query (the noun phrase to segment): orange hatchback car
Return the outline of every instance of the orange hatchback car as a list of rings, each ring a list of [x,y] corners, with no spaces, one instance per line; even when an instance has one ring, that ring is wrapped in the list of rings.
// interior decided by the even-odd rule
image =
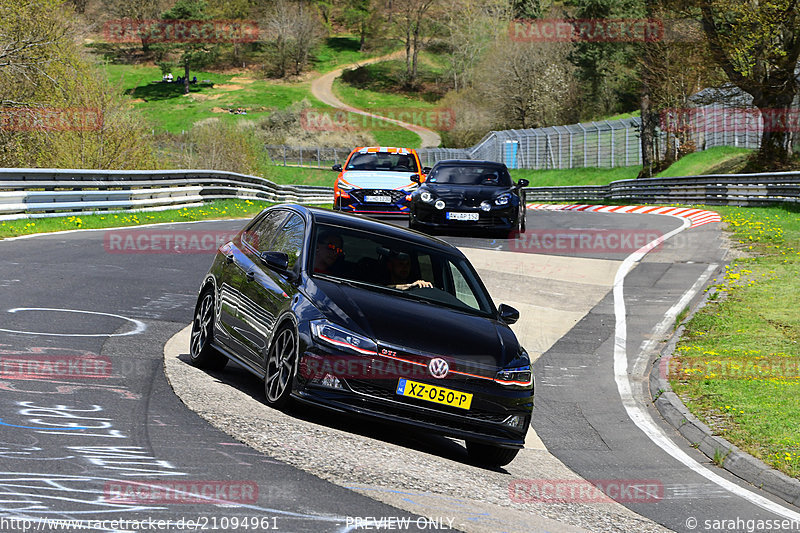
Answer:
[[[354,213],[407,216],[409,212],[409,195],[423,182],[430,168],[422,166],[415,149],[388,147],[358,147],[351,152],[344,165],[334,165],[332,169],[339,172],[334,188],[334,209]]]

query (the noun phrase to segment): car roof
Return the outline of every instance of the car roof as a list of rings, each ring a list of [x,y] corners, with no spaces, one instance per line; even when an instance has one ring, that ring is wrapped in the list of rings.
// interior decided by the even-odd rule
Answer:
[[[402,155],[410,155],[417,152],[412,148],[393,147],[375,146],[369,146],[367,147],[358,147],[353,150],[353,152],[366,153],[396,153]]]
[[[506,167],[505,164],[493,161],[485,160],[466,160],[452,159],[450,160],[441,160],[437,162],[434,166],[494,166],[499,168]]]
[[[342,226],[380,234],[404,240],[413,244],[435,248],[450,253],[454,252],[459,255],[463,255],[456,247],[442,240],[432,237],[388,223],[358,215],[336,212],[328,209],[309,207],[295,204],[283,205],[306,215],[316,223]]]

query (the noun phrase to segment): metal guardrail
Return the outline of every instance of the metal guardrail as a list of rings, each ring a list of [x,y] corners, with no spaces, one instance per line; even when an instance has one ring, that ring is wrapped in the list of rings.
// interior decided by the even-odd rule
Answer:
[[[221,199],[263,200],[273,202],[328,203],[332,200],[332,188],[319,186],[279,185],[260,177],[214,170],[115,171],[57,169],[0,169],[0,220],[59,216],[130,209],[153,210],[202,205],[205,201]],[[619,180],[604,186],[526,187],[525,192],[526,201],[551,202],[631,202],[654,204],[692,204],[754,206],[785,202],[800,203],[800,172],[780,172],[776,173],[717,175]]]
[[[0,169],[0,220],[44,217],[93,212],[130,209],[155,210],[202,205],[205,201],[222,199],[260,200],[273,202],[328,203],[332,201],[332,188],[319,186],[279,185],[264,178],[222,171],[203,170],[117,171],[58,169]]]
[[[792,203],[800,203],[800,172],[779,172],[773,173],[713,175],[661,178],[631,179],[615,181],[605,186],[535,187],[525,188],[526,201],[552,202],[575,201],[612,202],[629,201],[652,204],[671,204],[676,203],[691,204],[747,206],[754,206],[785,202]]]

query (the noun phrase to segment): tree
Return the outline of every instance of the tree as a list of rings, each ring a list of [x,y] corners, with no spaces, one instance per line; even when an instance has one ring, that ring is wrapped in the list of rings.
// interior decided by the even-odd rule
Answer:
[[[642,52],[640,43],[632,42],[602,42],[580,41],[575,43],[569,58],[578,69],[578,77],[581,83],[583,118],[592,119],[634,109],[639,100],[639,80],[637,70]],[[586,19],[640,19],[644,17],[644,0],[573,0],[575,20]]]
[[[797,0],[772,0],[768,2],[733,0],[696,0],[713,56],[730,81],[753,98],[753,103],[760,111],[765,123],[755,164],[759,166],[781,167],[789,164],[792,154],[792,135],[788,128],[773,123],[777,117],[786,120],[787,113],[798,92],[798,83],[796,71],[800,49],[800,7]]]
[[[565,43],[536,43],[512,41],[507,38],[500,41],[487,53],[478,69],[476,88],[486,103],[493,109],[500,128],[534,128],[567,123],[575,121],[577,86],[573,67],[567,60],[569,45]]]
[[[642,88],[641,110],[642,124],[641,134],[643,167],[639,177],[650,177],[673,162],[682,155],[695,150],[692,137],[693,125],[687,121],[687,110],[692,104],[690,98],[704,88],[721,84],[721,73],[715,65],[699,22],[696,26],[686,25],[673,29],[667,28],[663,39],[643,43],[639,70]],[[656,7],[648,0],[648,18],[660,20],[677,19],[679,14],[670,10],[662,4]],[[663,150],[654,150],[655,131],[660,122],[665,139]],[[669,119],[666,123],[660,117]]]
[[[436,26],[436,19],[434,15],[439,15],[435,8],[439,7],[440,0],[406,0],[395,2],[387,0],[387,9],[389,22],[394,29],[395,33],[405,45],[406,63],[405,84],[410,87],[416,86],[417,77],[418,55],[420,50],[435,32]]]
[[[0,129],[0,166],[10,167],[93,168],[152,168],[154,162],[148,143],[142,141],[146,133],[145,126],[121,95],[111,89],[102,74],[84,61],[81,49],[75,37],[77,24],[72,11],[59,0],[0,0],[0,96],[3,118],[28,117],[27,122],[7,122]]]
[[[471,86],[473,71],[481,57],[503,31],[507,30],[510,16],[507,0],[449,0],[443,6],[441,21],[449,48],[448,58],[449,62],[449,73],[452,78],[454,90],[458,91]]]
[[[105,0],[104,4],[108,12],[121,19],[129,19],[140,23],[149,20],[158,19],[160,12],[161,0]],[[141,36],[142,51],[146,53],[150,52],[150,44],[144,32]],[[73,0],[75,1],[85,2],[85,0]]]
[[[197,68],[212,60],[217,51],[217,47],[209,42],[204,42],[191,38],[184,42],[175,42],[168,44],[161,44],[157,46],[169,50],[178,50],[180,54],[179,62],[184,68],[183,90],[184,94],[189,94],[189,77],[191,68]],[[206,10],[207,5],[204,0],[178,0],[172,8],[162,14],[162,20],[179,21],[183,20],[188,21],[210,20]]]
[[[378,25],[378,19],[377,10],[373,4],[373,0],[345,0],[343,7],[342,18],[346,26],[353,31],[359,36],[360,44],[360,50],[364,52],[366,39],[374,33]]]
[[[314,7],[305,1],[278,0],[273,9],[269,12],[264,20],[264,25],[273,45],[273,71],[280,77],[284,77],[291,72],[298,76],[309,60],[311,50],[318,45],[325,34],[325,30]]]

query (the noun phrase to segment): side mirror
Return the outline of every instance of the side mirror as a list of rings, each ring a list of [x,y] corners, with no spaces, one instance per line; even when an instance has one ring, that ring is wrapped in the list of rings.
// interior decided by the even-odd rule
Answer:
[[[421,178],[419,174],[413,174],[410,176],[410,180],[413,182],[417,183],[421,183]]]
[[[287,254],[285,252],[271,251],[261,252],[260,257],[263,263],[269,268],[283,272],[287,271],[289,259]]]
[[[432,167],[423,167],[422,172],[425,174],[429,174],[432,169]]]
[[[518,180],[517,185],[519,188],[523,188],[529,186],[529,182],[528,180],[523,178]]]
[[[330,168],[335,171],[341,172],[343,168],[341,164],[335,164]]]
[[[507,324],[513,324],[518,321],[519,317],[519,311],[512,307],[505,304],[501,304],[498,308],[499,316],[500,320],[501,320]]]

